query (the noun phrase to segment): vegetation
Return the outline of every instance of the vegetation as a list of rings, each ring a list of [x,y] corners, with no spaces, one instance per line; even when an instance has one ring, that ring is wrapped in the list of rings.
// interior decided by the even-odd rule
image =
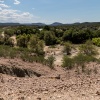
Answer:
[[[51,56],[49,56],[46,60],[47,65],[52,69],[54,68],[54,66],[55,56],[54,58],[51,54]]]
[[[72,48],[73,48],[71,43],[69,42],[65,42],[64,47],[63,53],[64,52],[68,55],[72,54],[71,53]]]
[[[63,67],[68,70],[75,68],[76,68],[77,73],[79,74],[81,72],[85,73],[90,74],[90,70],[88,68],[87,69],[85,65],[90,62],[95,62],[93,61],[98,62],[98,58],[97,60],[95,57],[82,54],[78,54],[78,55],[72,58],[69,57],[65,55],[63,58],[62,64],[62,68]],[[97,73],[97,69],[94,69],[94,73]]]
[[[90,40],[89,40],[87,41],[86,42],[86,43],[81,45],[80,48],[80,52],[85,54],[86,55],[96,55],[97,53],[96,49],[95,48]]]
[[[44,46],[54,47],[58,44],[65,46],[63,52],[67,54],[63,57],[62,66],[66,68],[67,69],[71,69],[75,66],[82,66],[83,70],[84,68],[84,63],[92,61],[95,61],[94,55],[98,54],[96,49],[95,49],[94,45],[99,46],[100,46],[100,27],[99,29],[100,23],[85,23],[81,24],[65,25],[61,26],[16,26],[5,28],[6,29],[1,28],[0,31],[0,56],[3,57],[10,57],[12,58],[17,57],[21,58],[25,61],[29,61],[32,62],[34,61],[46,64],[50,67],[53,68],[54,63],[55,59],[53,56],[51,56],[46,59],[45,58]],[[73,47],[72,43],[73,44],[78,44],[80,45],[79,49],[81,54],[79,54],[73,58],[68,57],[67,55],[70,55]],[[16,39],[17,47],[15,46],[13,37],[12,39],[11,37],[16,35]]]
[[[74,66],[73,59],[68,57],[69,56],[64,56],[63,59],[62,63],[62,67],[63,67],[69,70],[70,68],[71,70]]]
[[[96,38],[93,38],[92,40],[93,44],[94,44],[99,47],[100,47],[100,37]]]

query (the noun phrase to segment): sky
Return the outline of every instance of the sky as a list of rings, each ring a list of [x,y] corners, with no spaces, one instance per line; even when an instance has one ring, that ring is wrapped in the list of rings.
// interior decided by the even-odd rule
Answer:
[[[68,23],[85,22],[100,22],[100,0],[0,0],[0,22],[4,22],[2,23],[9,22],[27,23],[36,23],[40,22],[43,23],[50,24],[54,22]]]

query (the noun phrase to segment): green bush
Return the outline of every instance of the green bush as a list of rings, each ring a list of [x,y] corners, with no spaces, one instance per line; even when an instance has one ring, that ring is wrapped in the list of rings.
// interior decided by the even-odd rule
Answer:
[[[74,62],[75,63],[79,66],[81,66],[85,64],[86,63],[97,61],[97,59],[95,57],[87,55],[81,54],[79,54],[73,58]]]
[[[20,47],[27,47],[30,37],[30,35],[22,34],[24,35],[18,35],[17,38],[17,45]]]
[[[79,54],[73,58],[69,58],[69,57],[65,55],[63,58],[62,63],[62,67],[63,67],[68,70],[73,68],[76,67],[77,69],[78,74],[80,69],[81,69],[82,72],[85,72],[85,66],[86,68],[85,64],[91,62],[98,61],[95,57],[82,54]],[[80,67],[81,68],[79,68],[79,67]]]
[[[72,48],[72,44],[70,42],[66,42],[64,45],[64,49],[63,52],[64,52],[68,55],[72,54],[71,53]]]
[[[93,44],[100,47],[100,37],[96,38],[93,38],[92,40]]]
[[[74,66],[74,63],[72,58],[69,58],[69,57],[65,55],[63,58],[62,63],[62,67],[63,67],[69,70],[70,68],[71,70]]]
[[[98,54],[97,53],[96,49],[95,48],[90,40],[86,41],[86,43],[81,45],[79,49],[80,49],[80,52],[86,55],[91,55],[89,56],[94,55]]]
[[[30,39],[29,44],[28,44],[30,49],[35,53],[38,55],[44,55],[45,51],[44,53],[44,41],[43,40],[39,40],[39,38],[37,36],[33,35],[32,36]]]
[[[51,55],[52,56],[49,56],[46,60],[47,65],[52,69],[54,68],[54,65],[55,57]]]

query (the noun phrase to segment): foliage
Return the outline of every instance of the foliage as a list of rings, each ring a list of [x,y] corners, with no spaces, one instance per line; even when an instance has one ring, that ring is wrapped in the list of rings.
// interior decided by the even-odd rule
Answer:
[[[62,37],[64,41],[71,41],[73,43],[82,43],[89,39],[91,39],[93,34],[90,30],[86,29],[87,30],[79,30],[75,29],[72,29],[65,31],[63,37]]]
[[[46,60],[47,65],[52,69],[54,68],[54,65],[55,57],[51,55],[52,56],[49,56]]]
[[[79,54],[73,58],[75,64],[78,64],[76,65],[81,66],[85,64],[85,63],[97,61],[97,59],[91,55],[92,56],[88,55],[86,55],[79,53],[81,54]]]
[[[12,38],[9,38],[6,44],[10,46],[14,46],[14,42]]]
[[[52,45],[56,44],[56,38],[54,32],[50,31],[45,31],[44,38],[45,44],[48,45]]]
[[[44,53],[44,41],[41,40],[37,42],[39,43],[36,45],[36,53],[39,55],[44,55],[45,51]]]
[[[28,44],[30,49],[31,49],[35,52],[36,51],[36,47],[38,43],[39,40],[37,36],[33,35],[30,37],[30,39]]]
[[[96,38],[93,38],[92,40],[93,44],[100,47],[100,37]]]
[[[0,45],[4,44],[4,38],[0,33]]]
[[[63,52],[64,52],[68,55],[72,54],[71,53],[72,48],[72,44],[70,42],[66,42],[64,45],[64,49]]]
[[[80,52],[86,55],[96,55],[97,53],[96,49],[95,48],[90,40],[89,39],[86,43],[81,45],[79,49],[80,49]]]
[[[6,57],[4,58],[8,57],[13,58],[17,56],[17,52],[16,49],[8,46],[2,45],[0,45],[0,57]]]
[[[36,37],[38,36],[32,35],[29,41],[29,47],[31,50],[39,55],[43,55],[44,53],[44,42],[41,40],[38,39],[40,38]]]
[[[17,45],[20,47],[27,47],[30,37],[30,35],[22,34],[24,35],[18,35],[17,38]]]
[[[14,58],[20,58],[24,61],[33,62],[38,62],[44,64],[45,61],[44,56],[40,55],[42,56],[31,55],[32,53],[34,53],[26,48],[15,48],[3,45],[0,45],[0,57],[3,57],[8,58],[8,57],[13,59]]]
[[[14,35],[15,30],[13,29],[8,29],[4,31],[4,34],[6,34],[11,37],[12,36]]]
[[[63,67],[69,70],[73,68],[74,67],[74,63],[72,58],[69,58],[69,57],[65,55],[63,58],[62,63],[62,67]]]
[[[71,58],[65,55],[65,56],[63,57],[63,60],[62,60],[62,67],[63,67],[69,70],[70,69],[74,68],[76,66],[78,68],[78,67],[81,67],[82,68],[82,72],[84,72],[85,66],[85,64],[90,62],[99,61],[95,57],[92,56],[84,55],[84,54],[78,54],[77,56],[74,57],[74,58]],[[77,70],[78,70],[78,69]]]
[[[50,29],[51,28],[47,25],[45,25],[43,29],[44,30],[45,30],[49,31]]]
[[[35,34],[37,32],[35,28],[33,31],[33,28],[26,26],[20,26],[16,29],[15,33],[16,35],[20,35],[27,34],[25,35],[30,34]]]

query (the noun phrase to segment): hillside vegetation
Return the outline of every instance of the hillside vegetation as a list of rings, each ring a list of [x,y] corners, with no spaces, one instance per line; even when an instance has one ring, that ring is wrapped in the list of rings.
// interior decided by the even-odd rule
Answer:
[[[3,57],[8,57],[12,58],[17,57],[23,59],[24,61],[28,61],[33,62],[33,61],[48,65],[49,66],[50,62],[47,60],[52,56],[53,62],[52,63],[56,61],[60,57],[64,59],[63,55],[64,56],[66,56],[71,57],[76,55],[74,54],[78,54],[80,53],[84,55],[87,55],[92,57],[96,57],[96,55],[99,55],[99,48],[98,51],[96,46],[99,46],[100,28],[99,23],[85,23],[83,24],[77,24],[57,26],[17,26],[12,26],[0,28],[0,44],[1,52],[0,56]],[[55,48],[53,52],[51,49],[51,52],[44,48],[47,48],[45,47]],[[57,51],[55,51],[58,46],[59,45],[58,51],[60,51],[60,54],[58,54],[59,57],[57,58]],[[4,51],[7,50],[8,52]],[[54,58],[53,58],[54,57],[56,57],[56,59]],[[61,66],[61,63],[60,64]]]

